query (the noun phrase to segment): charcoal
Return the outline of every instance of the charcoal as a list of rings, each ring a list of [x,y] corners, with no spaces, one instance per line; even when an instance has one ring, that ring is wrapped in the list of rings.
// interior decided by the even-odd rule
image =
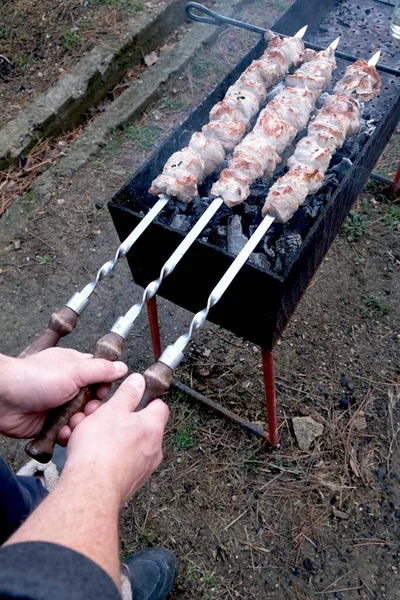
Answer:
[[[236,256],[242,249],[249,239],[243,234],[241,219],[239,215],[233,215],[229,221],[227,233],[227,243],[228,251]]]
[[[292,260],[293,256],[296,254],[302,243],[302,239],[300,234],[295,232],[287,232],[277,240],[275,247],[276,251],[280,258],[284,269],[289,265]]]
[[[267,256],[271,259],[274,259],[275,257],[275,252],[274,250],[271,246],[271,240],[270,236],[266,236],[264,240],[264,251]]]
[[[266,258],[265,254],[259,253],[252,253],[250,257],[251,262],[252,262],[258,267],[264,270],[271,270],[271,264],[267,257]]]
[[[190,228],[190,221],[189,217],[186,216],[181,214],[176,214],[173,218],[170,224],[171,228],[172,228],[182,233],[186,233]]]
[[[218,226],[217,230],[217,234],[220,236],[226,237],[227,235],[227,227],[225,226]]]
[[[197,203],[195,204],[193,201],[193,208],[192,206],[193,213],[195,216],[199,218],[205,211],[208,207],[209,206],[209,202],[208,198],[199,198]]]
[[[177,208],[182,212],[186,212],[189,206],[190,205],[186,202],[180,201],[178,200],[177,199],[175,203]]]

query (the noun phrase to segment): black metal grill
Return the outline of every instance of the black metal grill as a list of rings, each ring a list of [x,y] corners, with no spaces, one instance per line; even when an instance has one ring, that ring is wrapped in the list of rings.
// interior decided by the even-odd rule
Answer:
[[[377,0],[358,2],[354,0],[325,1],[315,0],[297,0],[273,26],[274,31],[291,35],[308,22],[309,28],[306,36],[315,48],[323,49],[338,35],[342,35],[341,46],[354,57],[340,58],[334,76],[335,81],[341,77],[346,67],[358,57],[369,58],[378,47],[383,50],[382,68],[378,68],[382,81],[381,95],[366,106],[363,117],[374,122],[375,128],[367,137],[365,130],[339,153],[336,162],[347,156],[352,159],[352,166],[343,172],[330,172],[333,176],[323,191],[323,205],[315,220],[308,223],[308,229],[303,234],[303,243],[281,274],[247,263],[220,301],[210,312],[209,320],[268,350],[272,349],[278,340],[308,284],[338,232],[356,197],[361,190],[400,118],[400,72],[395,69],[400,63],[400,49],[389,35],[389,23],[393,6]],[[120,239],[124,239],[140,220],[140,211],[146,212],[157,200],[147,192],[152,180],[161,172],[169,156],[186,144],[191,134],[207,122],[209,112],[213,105],[222,99],[227,89],[252,60],[259,57],[265,49],[265,42],[261,39],[225,78],[169,137],[121,189],[108,205]],[[170,277],[163,282],[159,294],[194,313],[205,306],[209,292],[233,261],[233,256],[211,242],[196,241]],[[159,220],[151,225],[128,254],[128,261],[135,281],[143,287],[158,276],[161,267],[184,236],[164,223],[162,215]],[[202,193],[207,195],[211,183],[211,179],[203,184]],[[256,194],[252,200],[262,206]]]

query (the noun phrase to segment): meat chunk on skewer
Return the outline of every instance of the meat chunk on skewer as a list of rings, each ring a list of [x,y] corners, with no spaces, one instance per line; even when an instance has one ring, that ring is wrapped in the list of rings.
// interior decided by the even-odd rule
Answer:
[[[224,99],[213,108],[210,114],[210,122],[203,127],[201,132],[194,133],[189,143],[190,150],[198,155],[204,166],[202,171],[196,167],[196,174],[193,174],[194,164],[191,154],[177,157],[173,155],[163,171],[153,182],[150,191],[153,195],[163,194],[172,195],[188,203],[197,193],[197,185],[224,160],[226,152],[230,152],[242,138],[252,118],[258,111],[266,96],[267,90],[281,81],[291,66],[300,64],[304,57],[304,44],[300,38],[287,38],[281,39],[271,33],[267,37],[271,40],[267,49],[261,57],[250,65],[239,78],[237,82],[229,88]],[[179,163],[179,168],[172,167]],[[176,176],[176,182],[171,181]],[[184,178],[183,171],[187,172]]]
[[[232,207],[244,201],[250,195],[250,185],[258,178],[264,175],[270,177],[281,160],[279,156],[283,151],[293,140],[298,132],[306,126],[317,97],[330,82],[335,63],[334,51],[331,47],[324,51],[312,54],[312,60],[308,69],[304,69],[305,64],[299,69],[303,74],[302,85],[295,87],[287,87],[274,97],[260,114],[253,131],[236,147],[227,169],[222,170],[218,181],[211,188],[211,195],[215,197],[222,197],[228,206]],[[314,162],[321,164],[325,157],[326,152],[319,150],[314,158]],[[309,80],[312,90],[306,86]],[[315,65],[311,66],[314,61]]]
[[[343,144],[345,139],[354,135],[360,128],[360,101],[372,100],[378,94],[380,87],[380,79],[375,67],[371,67],[364,61],[357,61],[352,66],[348,67],[344,76],[334,89],[334,94],[327,98],[323,107],[317,116],[311,123],[308,128],[307,136],[298,143],[294,153],[288,160],[289,171],[283,176],[277,180],[270,190],[263,208],[263,215],[269,213],[275,215],[277,220],[285,223],[304,202],[308,194],[316,192],[321,187],[332,156]]]

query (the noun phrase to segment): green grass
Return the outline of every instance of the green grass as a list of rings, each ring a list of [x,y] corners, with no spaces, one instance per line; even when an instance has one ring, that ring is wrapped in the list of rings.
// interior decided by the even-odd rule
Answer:
[[[243,465],[244,470],[251,473],[251,472],[255,472],[256,470],[262,466],[263,462],[261,458],[253,454],[246,458],[245,459]]]
[[[184,450],[193,447],[195,443],[194,437],[197,431],[199,426],[198,421],[199,419],[197,414],[192,417],[185,420],[177,429],[175,435],[174,442],[175,446],[179,448]]]
[[[166,96],[164,96],[161,100],[159,108],[163,110],[168,109],[177,110],[182,109],[185,105],[185,103],[181,101],[177,100],[175,100]]]
[[[47,264],[51,262],[51,258],[49,256],[45,255],[43,256],[40,255],[36,256],[36,262],[37,260],[38,264],[43,265]]]
[[[366,307],[383,316],[390,314],[391,310],[388,306],[384,305],[384,304],[381,299],[374,297],[376,296],[366,296],[364,302]]]
[[[357,241],[364,235],[368,233],[368,228],[369,222],[368,217],[364,214],[359,214],[354,211],[350,211],[349,215],[343,225],[341,231],[341,235],[346,238],[348,242],[353,242]]]
[[[134,125],[136,126],[129,126],[124,129],[124,133],[125,137],[134,141],[136,149],[144,150],[148,150],[152,148],[157,140],[160,133],[160,128],[154,125],[148,125],[140,126]]]
[[[104,150],[105,153],[109,156],[115,156],[119,154],[123,141],[123,139],[117,135],[113,135],[109,140]]]
[[[397,227],[400,223],[400,205],[391,205],[385,210],[384,221],[388,224],[393,227]]]
[[[73,32],[69,31],[64,34],[63,39],[63,45],[66,51],[68,52],[75,48],[77,46],[81,44],[82,40],[82,39],[81,35],[76,32]]]
[[[147,524],[145,528],[138,537],[138,541],[142,544],[150,544],[154,542],[155,536],[153,529],[151,525]]]
[[[6,31],[2,28],[0,28],[0,40],[4,39],[6,36]]]

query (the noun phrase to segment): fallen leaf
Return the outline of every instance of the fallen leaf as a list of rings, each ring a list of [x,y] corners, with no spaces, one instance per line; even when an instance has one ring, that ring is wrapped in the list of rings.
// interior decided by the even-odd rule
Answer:
[[[20,239],[16,239],[15,241],[14,239],[14,250],[19,250],[21,247],[21,241]]]
[[[144,61],[147,67],[150,67],[157,62],[158,58],[158,56],[156,52],[154,51],[144,57]]]
[[[337,509],[333,506],[332,508],[333,510],[333,514],[336,518],[343,519],[348,519],[349,517],[349,515],[345,512],[341,511]]]
[[[361,475],[358,466],[356,462],[352,456],[350,456],[349,461],[350,467],[354,474],[357,478],[361,478]]]

